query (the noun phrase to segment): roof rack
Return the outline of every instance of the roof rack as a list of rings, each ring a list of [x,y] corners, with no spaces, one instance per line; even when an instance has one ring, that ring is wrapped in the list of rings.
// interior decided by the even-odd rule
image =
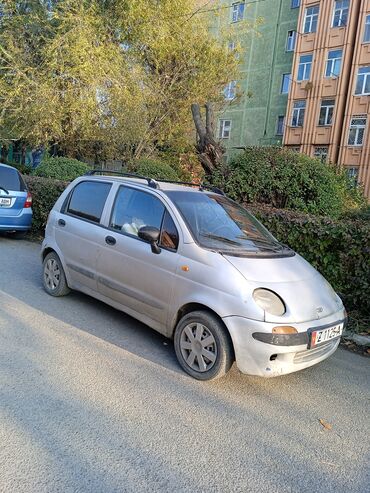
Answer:
[[[182,185],[196,187],[201,191],[205,190],[209,190],[217,194],[222,195],[226,195],[220,188],[209,185],[202,183],[187,182],[183,181],[178,181],[162,179],[154,179],[137,174],[133,173],[114,171],[99,169],[94,169],[88,171],[84,176],[92,176],[100,173],[103,174],[111,174],[125,177],[141,179],[147,181],[149,187],[156,189],[159,189],[159,183],[166,183]]]
[[[100,173],[103,174],[111,174],[120,176],[127,177],[135,178],[145,180],[147,181],[149,187],[156,189],[160,188],[157,182],[157,181],[151,178],[140,175],[133,173],[122,172],[118,171],[114,171],[99,169],[92,169],[94,170],[90,170],[84,175],[87,176],[92,176]]]

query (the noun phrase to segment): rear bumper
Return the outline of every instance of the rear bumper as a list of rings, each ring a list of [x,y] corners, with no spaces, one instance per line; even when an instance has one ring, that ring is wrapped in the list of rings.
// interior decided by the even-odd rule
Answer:
[[[298,330],[300,337],[297,338],[297,345],[273,345],[254,338],[251,334],[258,333],[272,334],[272,329],[276,324],[261,322],[235,316],[223,318],[232,338],[238,368],[242,373],[266,377],[272,377],[291,373],[317,364],[333,354],[339,345],[340,337],[317,346],[312,349],[308,349],[308,343],[307,330],[314,328],[320,328],[335,323],[346,318],[343,309],[324,319],[295,324],[287,324],[293,326]]]
[[[32,219],[32,208],[22,209],[21,213],[15,216],[0,215],[0,231],[25,231],[31,229]]]

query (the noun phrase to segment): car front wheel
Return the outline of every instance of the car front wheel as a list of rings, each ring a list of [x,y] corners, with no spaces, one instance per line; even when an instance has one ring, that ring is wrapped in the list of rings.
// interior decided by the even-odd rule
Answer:
[[[223,376],[228,372],[232,365],[234,360],[234,355],[233,348],[230,336],[221,321],[214,314],[204,311],[196,311],[188,314],[181,318],[176,327],[174,337],[174,346],[178,361],[184,370],[193,377],[200,380],[210,380],[219,378]]]
[[[63,267],[61,262],[58,256],[55,252],[49,252],[46,256],[43,262],[43,282],[44,288],[49,295],[53,296],[58,297],[67,295],[70,291],[69,287],[68,287]]]

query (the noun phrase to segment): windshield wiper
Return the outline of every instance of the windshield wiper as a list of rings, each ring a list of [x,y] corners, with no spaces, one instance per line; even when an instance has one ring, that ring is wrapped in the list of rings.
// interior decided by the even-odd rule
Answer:
[[[240,246],[242,245],[240,243],[225,237],[216,235],[209,233],[199,233],[199,235],[204,237],[220,241],[230,244]]]
[[[0,189],[6,192],[6,194],[10,195],[9,194],[9,191],[3,187],[1,186],[0,185]]]

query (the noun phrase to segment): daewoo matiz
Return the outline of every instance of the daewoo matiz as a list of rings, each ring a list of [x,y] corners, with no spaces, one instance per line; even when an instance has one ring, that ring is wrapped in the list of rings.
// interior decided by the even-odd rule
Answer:
[[[42,247],[44,289],[52,296],[63,296],[73,289],[81,291],[133,316],[173,340],[178,362],[187,373],[202,381],[224,376],[235,360],[240,371],[247,374],[272,377],[300,370],[324,360],[337,349],[347,316],[341,300],[328,283],[313,267],[291,249],[277,241],[248,211],[223,195],[221,191],[197,185],[158,181],[126,174],[107,176],[95,171],[72,182],[57,201],[50,214]]]

